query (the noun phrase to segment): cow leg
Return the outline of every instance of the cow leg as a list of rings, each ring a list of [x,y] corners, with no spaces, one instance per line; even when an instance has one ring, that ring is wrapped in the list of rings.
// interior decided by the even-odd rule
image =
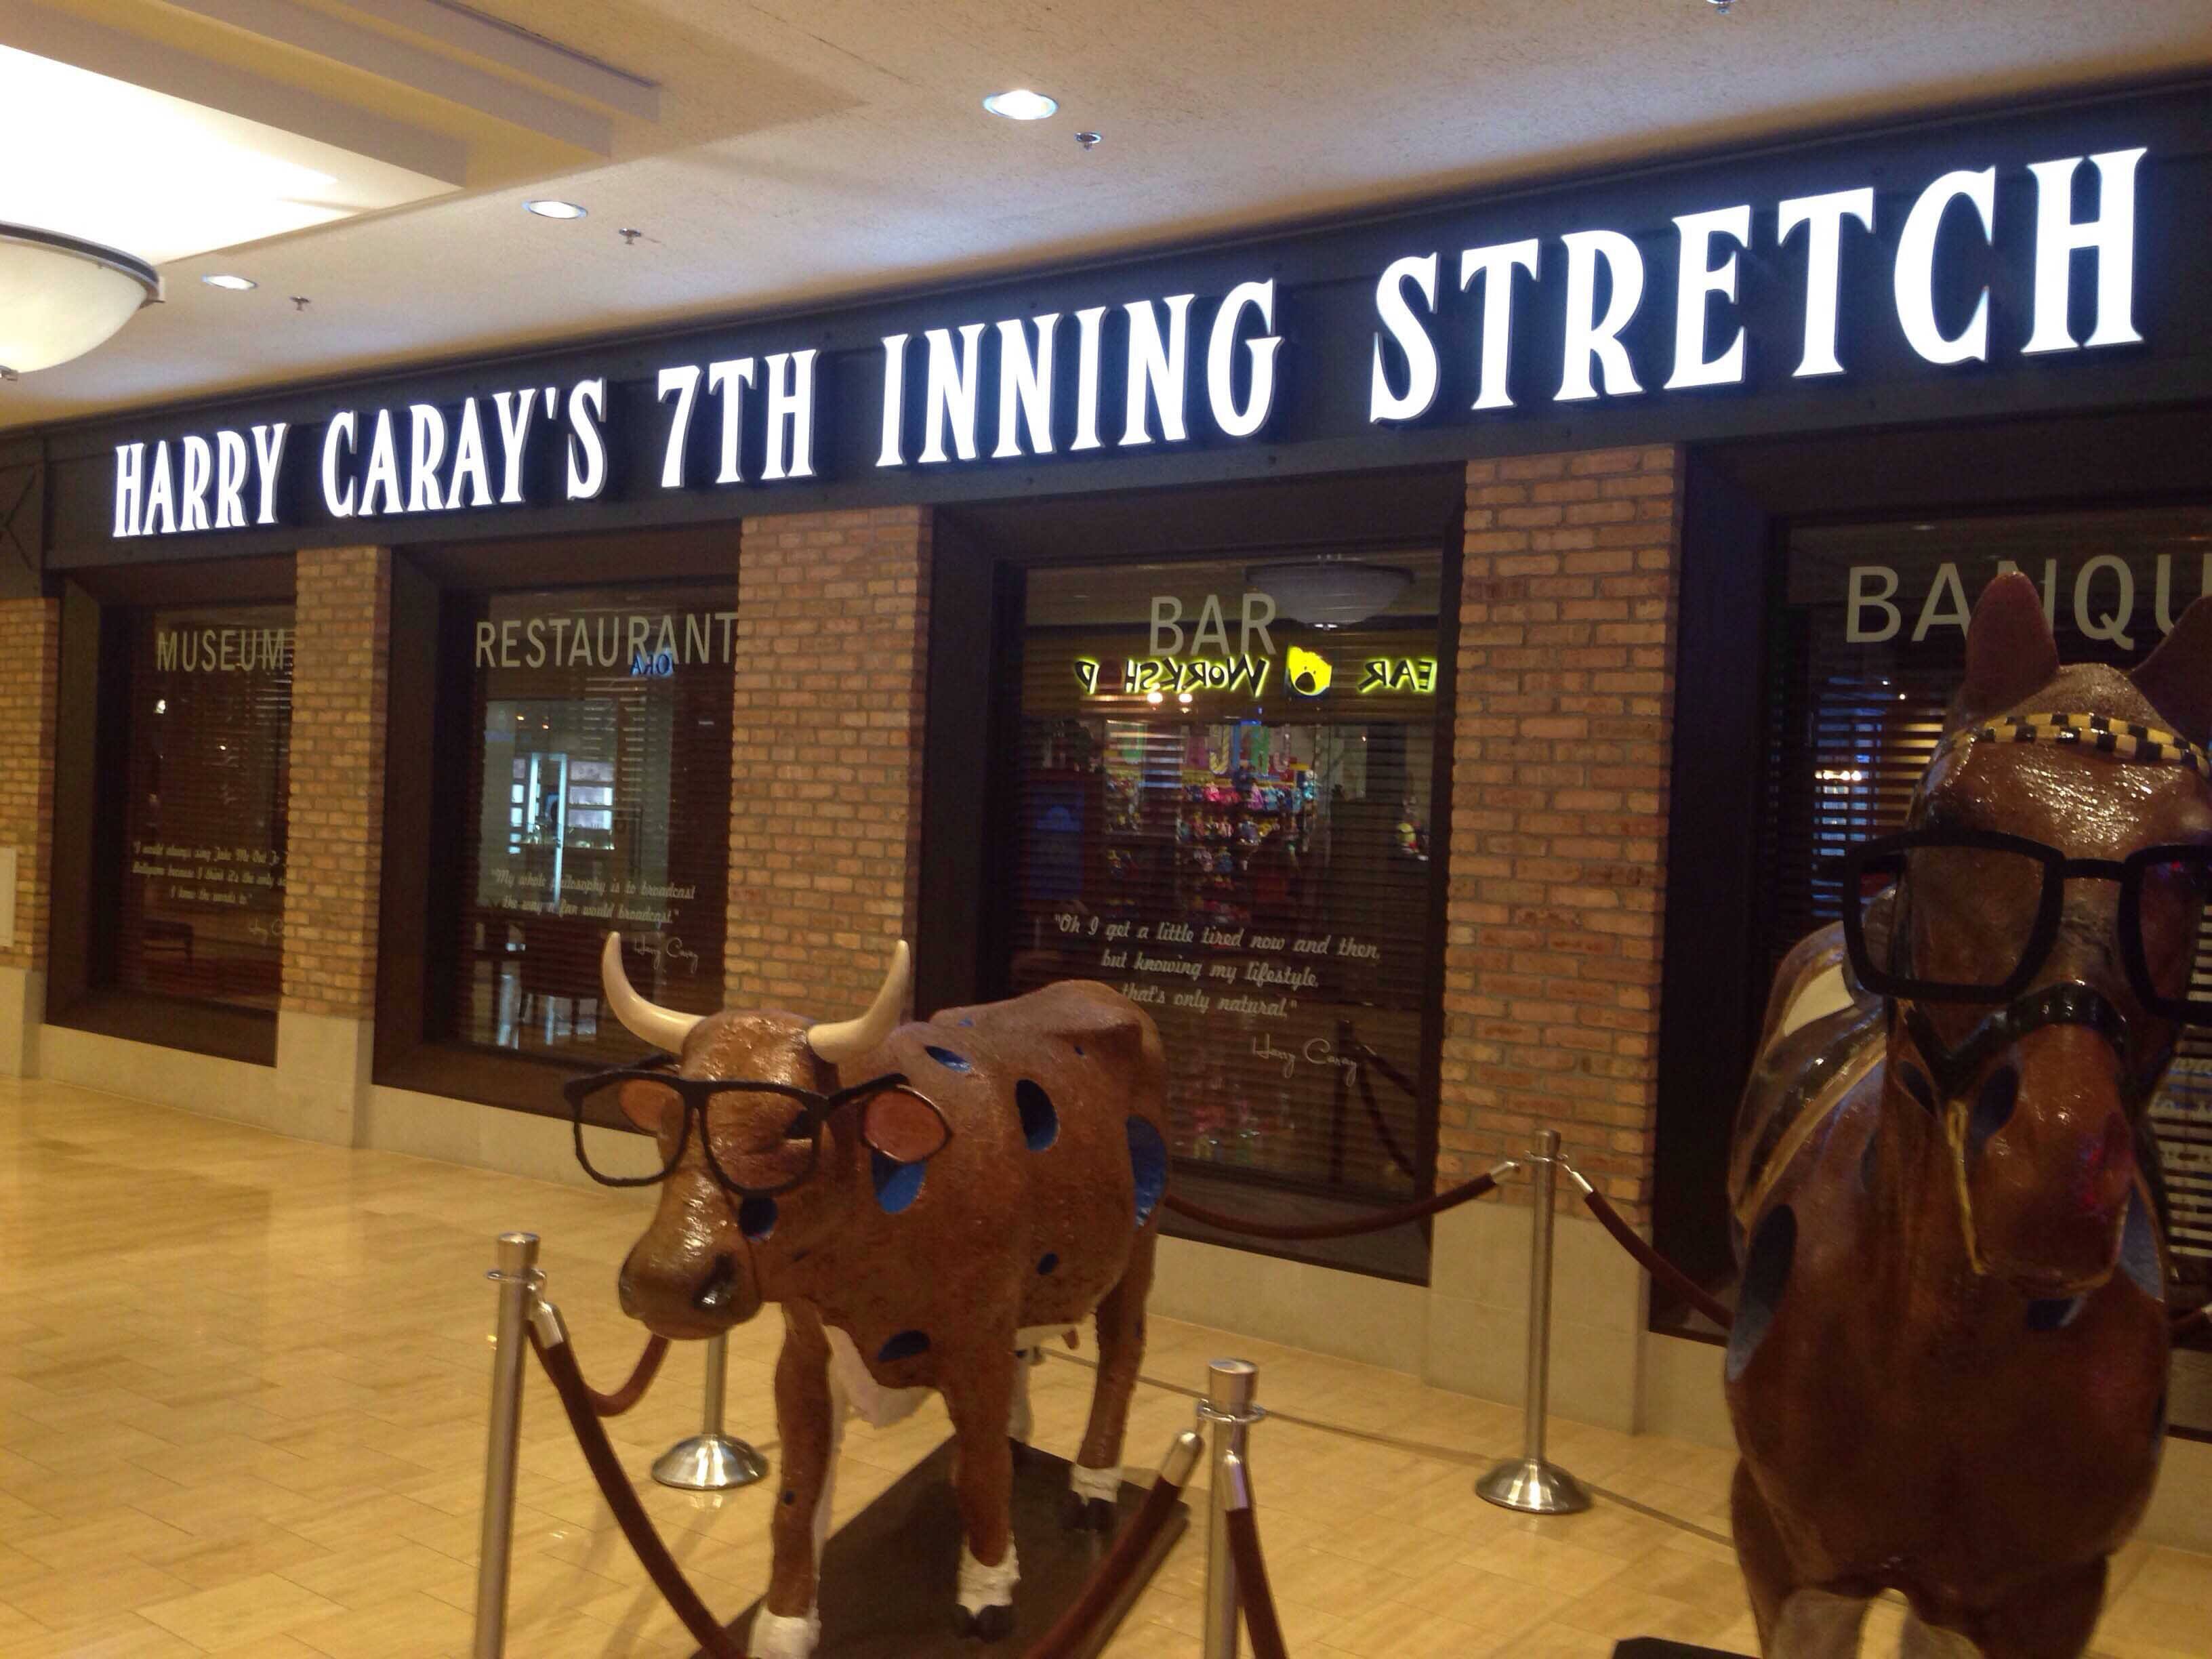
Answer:
[[[1123,1446],[1128,1415],[1144,1354],[1146,1307],[1154,1268],[1157,1231],[1149,1226],[1137,1235],[1123,1276],[1100,1302],[1095,1319],[1099,1358],[1090,1416],[1077,1461],[1071,1469],[1073,1520],[1103,1533],[1113,1531],[1121,1481]]]
[[[965,1534],[958,1574],[955,1623],[960,1632],[996,1641],[1012,1628],[1012,1595],[1019,1576],[1011,1525],[1012,1446],[1006,1434],[1019,1359],[1008,1342],[1001,1341],[965,1356],[945,1356],[939,1383],[956,1439],[955,1491]]]
[[[1992,1609],[1975,1613],[1965,1621],[1964,1632],[1987,1659],[2073,1659],[2087,1651],[2102,1608],[2107,1571],[2107,1559],[2100,1558],[2080,1566],[2057,1571],[2037,1579]]]
[[[1850,1659],[1857,1651],[1859,1632],[1869,1606],[1865,1598],[1842,1595],[1802,1583],[1765,1502],[1745,1462],[1739,1461],[1733,1477],[1730,1504],[1734,1540],[1759,1634],[1762,1651],[1770,1659]]]
[[[786,1304],[786,1338],[777,1364],[775,1390],[781,1448],[781,1484],[771,1522],[773,1561],[769,1589],[752,1625],[748,1646],[749,1659],[809,1659],[819,1638],[817,1566],[832,1501],[836,1461],[844,1413],[831,1385],[827,1339],[819,1320],[806,1310]]]

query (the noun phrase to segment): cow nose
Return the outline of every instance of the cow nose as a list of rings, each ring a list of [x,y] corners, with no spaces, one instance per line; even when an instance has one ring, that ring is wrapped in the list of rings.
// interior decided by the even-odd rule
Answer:
[[[710,1315],[719,1315],[728,1310],[735,1300],[738,1285],[735,1265],[731,1255],[726,1253],[717,1255],[708,1275],[694,1292],[691,1304],[697,1311]]]

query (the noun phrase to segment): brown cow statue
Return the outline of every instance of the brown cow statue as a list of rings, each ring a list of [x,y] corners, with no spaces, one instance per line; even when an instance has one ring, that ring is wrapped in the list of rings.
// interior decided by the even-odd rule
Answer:
[[[1729,1190],[1744,1274],[1724,1374],[1741,1456],[1732,1491],[1735,1541],[1766,1655],[1832,1659],[1854,1653],[1868,1598],[1893,1589],[1908,1599],[1907,1655],[1962,1647],[1994,1659],[2058,1659],[2084,1652],[2100,1613],[2108,1560],[2146,1509],[2162,1447],[2169,1346],[2162,1188],[2145,1116],[2185,1024],[2212,1022],[2212,1007],[2189,993],[2212,870],[2212,599],[2200,599],[2138,670],[2062,665],[2035,586],[2015,572],[1987,588],[1968,627],[1966,677],[1901,835],[1855,848],[1844,862],[1844,921],[1806,939],[1781,966],[1737,1125]]]
[[[805,1659],[819,1638],[817,1573],[844,1417],[895,1422],[934,1389],[944,1397],[957,1443],[957,1498],[963,1528],[954,1619],[960,1630],[989,1640],[1009,1632],[1018,1566],[1010,1521],[1012,1436],[1028,1437],[1027,1353],[1095,1313],[1099,1362],[1089,1421],[1072,1478],[1076,1519],[1110,1526],[1167,1171],[1164,1051],[1149,1017],[1110,988],[1078,981],[902,1025],[910,969],[903,942],[872,1007],[856,1020],[819,1024],[780,1012],[679,1014],[647,1003],[628,983],[618,936],[609,937],[601,964],[608,1007],[631,1032],[675,1058],[672,1066],[628,1068],[577,1085],[618,1091],[623,1114],[659,1137],[661,1188],[656,1216],[620,1270],[622,1306],[671,1339],[709,1338],[750,1318],[767,1300],[781,1304],[786,1330],[774,1384],[783,1467],[772,1524],[773,1577],[750,1639],[755,1659]]]

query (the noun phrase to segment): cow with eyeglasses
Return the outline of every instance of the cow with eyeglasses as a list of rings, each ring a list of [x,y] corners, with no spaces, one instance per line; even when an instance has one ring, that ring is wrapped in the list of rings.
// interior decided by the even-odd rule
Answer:
[[[957,1627],[987,1641],[1010,1632],[1018,1566],[1010,1519],[1012,1437],[1028,1437],[1027,1355],[1095,1316],[1099,1363],[1088,1424],[1072,1474],[1071,1519],[1080,1525],[1111,1526],[1167,1171],[1164,1056],[1154,1024],[1137,1006],[1103,985],[1065,981],[1013,1000],[902,1024],[911,962],[902,941],[872,1006],[854,1020],[818,1024],[781,1012],[676,1012],[649,1003],[628,981],[618,935],[609,935],[601,963],[608,1011],[665,1058],[569,1084],[579,1158],[607,1185],[659,1185],[658,1211],[619,1272],[622,1307],[668,1339],[710,1339],[778,1303],[786,1325],[775,1386],[781,1468],[772,1524],[772,1580],[749,1639],[752,1659],[806,1659],[820,1638],[817,1576],[844,1419],[896,1422],[933,1389],[944,1397],[957,1443],[956,1497],[964,1533],[955,1595]],[[605,1116],[601,1102],[657,1138],[659,1173],[639,1176],[594,1168],[582,1125]]]

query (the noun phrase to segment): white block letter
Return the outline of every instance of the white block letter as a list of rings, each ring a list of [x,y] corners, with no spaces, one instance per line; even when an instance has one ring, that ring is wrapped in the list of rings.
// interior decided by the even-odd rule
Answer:
[[[1208,345],[1207,382],[1209,400],[1216,425],[1228,437],[1246,437],[1258,431],[1269,416],[1274,388],[1274,359],[1282,342],[1270,331],[1247,343],[1250,356],[1250,380],[1246,400],[1240,408],[1233,396],[1233,370],[1240,317],[1248,308],[1256,312],[1261,330],[1273,330],[1273,281],[1240,283],[1224,297],[1214,320]]]
[[[903,392],[905,351],[908,336],[902,333],[883,337],[885,361],[883,382],[882,443],[878,461],[879,468],[903,465],[902,447]]]
[[[603,377],[581,380],[571,388],[568,400],[568,414],[571,429],[567,447],[567,498],[573,501],[595,499],[604,489],[607,478],[607,459],[601,425],[605,411],[606,382]]]
[[[248,450],[244,434],[232,429],[221,429],[217,433],[215,528],[244,528],[246,522],[243,493],[248,472]]]
[[[1744,331],[1739,325],[1730,343],[1714,357],[1705,356],[1711,296],[1718,294],[1733,301],[1737,293],[1738,254],[1732,250],[1717,266],[1712,263],[1711,240],[1716,234],[1729,237],[1740,246],[1749,246],[1752,211],[1747,204],[1677,216],[1675,220],[1681,242],[1674,373],[1666,384],[1668,389],[1740,383],[1744,376]]]
[[[657,377],[658,402],[666,403],[672,393],[677,400],[665,444],[661,485],[664,489],[679,489],[684,485],[685,449],[702,372],[698,365],[681,365],[661,368]]]
[[[742,482],[740,445],[744,390],[756,384],[756,360],[750,356],[739,359],[719,361],[708,365],[708,383],[710,392],[720,398],[720,465],[716,483],[725,484]]]
[[[996,325],[1000,340],[999,438],[994,459],[1014,459],[1023,454],[1018,428],[1026,426],[1030,454],[1046,455],[1054,453],[1050,423],[1054,382],[1054,349],[1058,313],[1046,313],[1036,318],[1036,347],[1034,357],[1030,351],[1028,329],[1020,319],[1003,319]]]
[[[814,375],[817,349],[811,348],[791,353],[769,354],[765,359],[767,438],[763,471],[764,482],[813,477],[811,457]]]
[[[1480,394],[1471,407],[1477,410],[1512,406],[1508,386],[1511,337],[1510,329],[1513,270],[1523,269],[1534,278],[1538,275],[1540,246],[1536,240],[1529,239],[1516,242],[1467,250],[1462,253],[1460,283],[1463,292],[1479,275],[1484,277],[1483,316],[1480,368]]]
[[[350,458],[357,441],[357,416],[354,410],[343,410],[334,415],[326,427],[321,456],[321,483],[325,508],[333,518],[352,517],[356,510],[355,483],[347,477],[341,489],[341,449]]]
[[[1875,194],[1869,187],[1781,202],[1777,239],[1784,241],[1801,223],[1808,228],[1807,276],[1803,353],[1795,377],[1810,377],[1843,372],[1837,355],[1841,229],[1843,219],[1853,218],[1869,231],[1874,226]]]
[[[2071,218],[2072,183],[2081,157],[2030,165],[2039,184],[2033,333],[2023,351],[2032,354],[2139,342],[2131,315],[2136,165],[2146,152],[2142,148],[2090,156],[2100,177],[2100,216],[2084,222]],[[2096,322],[2087,343],[2076,343],[2069,326],[2072,253],[2081,249],[2094,250],[2096,262]]]
[[[113,534],[117,539],[139,536],[143,495],[145,444],[142,441],[117,447],[114,480],[115,519]]]
[[[1432,314],[1435,304],[1438,256],[1434,254],[1402,257],[1388,266],[1378,281],[1375,297],[1378,319],[1405,356],[1407,370],[1405,392],[1393,392],[1385,367],[1382,332],[1375,336],[1370,381],[1370,422],[1414,420],[1425,413],[1433,402],[1438,386],[1438,359],[1434,343],[1408,301],[1404,287],[1411,281]]]
[[[956,350],[950,331],[938,327],[925,331],[927,348],[925,398],[925,444],[918,459],[924,465],[943,463],[949,458],[945,445],[945,427],[950,423],[954,445],[961,460],[975,460],[978,453],[975,434],[980,341],[985,325],[971,322],[959,326],[960,345]]]
[[[1640,392],[1626,349],[1616,337],[1634,315],[1644,285],[1642,256],[1631,239],[1613,231],[1596,230],[1566,234],[1563,238],[1569,254],[1565,322],[1565,371],[1558,401],[1584,399],[1598,395],[1589,372],[1593,356],[1601,364],[1605,393],[1618,396]],[[1613,289],[1605,319],[1595,321],[1596,269],[1601,257],[1609,270]]]
[[[1158,410],[1162,439],[1168,442],[1182,442],[1187,435],[1184,412],[1187,390],[1188,310],[1195,296],[1188,293],[1164,299],[1170,323],[1164,343],[1152,301],[1132,302],[1124,307],[1130,323],[1125,422],[1121,446],[1128,447],[1152,442],[1147,419],[1147,404]]]
[[[1978,210],[1985,238],[1993,239],[1995,168],[1978,172],[1955,171],[1940,177],[1923,191],[1909,213],[1900,239],[1895,267],[1894,289],[1899,319],[1907,339],[1917,354],[1932,363],[1948,364],[1986,358],[1989,289],[1984,286],[1972,319],[1958,335],[1948,337],[1942,333],[1934,312],[1934,268],[1936,239],[1946,210],[1954,199],[1964,198]]]

